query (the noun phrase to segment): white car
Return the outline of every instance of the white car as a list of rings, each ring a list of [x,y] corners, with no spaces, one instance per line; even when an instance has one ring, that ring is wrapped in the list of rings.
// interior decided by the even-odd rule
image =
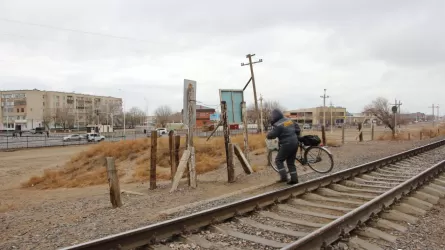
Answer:
[[[105,136],[100,135],[96,133],[89,133],[88,135],[87,133],[87,138],[88,142],[94,142],[92,141],[97,142],[103,141],[105,140]]]
[[[65,142],[70,141],[79,141],[83,138],[78,134],[71,134],[73,135],[69,135],[65,137],[63,137],[63,141]]]
[[[167,134],[168,133],[166,128],[157,128],[158,134],[159,135],[161,136]]]

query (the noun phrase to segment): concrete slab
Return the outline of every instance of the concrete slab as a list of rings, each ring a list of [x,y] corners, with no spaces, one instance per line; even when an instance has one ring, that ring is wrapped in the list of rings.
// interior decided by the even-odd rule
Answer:
[[[403,180],[391,178],[388,178],[375,176],[364,174],[360,176],[360,178],[370,180],[382,181],[387,183],[390,182],[400,183],[404,181]]]
[[[334,206],[319,204],[304,200],[300,199],[292,199],[287,202],[290,204],[295,205],[306,206],[310,207],[326,209],[338,211],[346,213],[353,210],[350,208]]]
[[[256,236],[239,232],[234,230],[229,227],[223,225],[220,225],[216,226],[212,226],[218,228],[218,231],[222,231],[226,235],[253,242],[266,246],[272,247],[275,248],[281,248],[287,245],[289,245],[288,244],[270,240],[266,239]]]
[[[309,222],[305,221],[296,219],[285,217],[275,213],[266,211],[262,211],[258,213],[264,217],[270,218],[276,220],[287,222],[299,225],[316,228],[319,228],[325,225],[326,224]]]
[[[439,191],[435,189],[428,186],[424,186],[417,190],[424,192],[433,196],[436,196],[441,198],[445,197],[445,193]]]
[[[357,249],[374,250],[384,250],[384,249],[376,245],[364,240],[357,237],[353,237],[349,240],[348,245],[351,249]]]
[[[396,221],[399,221],[411,223],[413,224],[417,222],[418,219],[415,217],[399,211],[395,210],[389,210],[391,211],[381,213],[380,217],[384,219]]]
[[[368,188],[372,190],[376,189],[377,190],[387,190],[391,188],[390,186],[386,186],[374,184],[367,184],[361,183],[354,181],[348,180],[344,180],[346,181],[342,181],[339,183],[347,187],[365,188]]]
[[[417,198],[413,197],[407,197],[403,199],[403,203],[404,202],[411,205],[419,208],[424,210],[428,210],[432,208],[434,205],[432,204]]]
[[[356,188],[348,187],[343,185],[337,184],[332,184],[331,186],[333,190],[341,192],[345,192],[360,193],[367,193],[371,195],[379,195],[385,192],[384,190],[378,190],[366,188]]]
[[[360,205],[364,204],[364,202],[354,201],[338,199],[315,194],[313,193],[310,193],[303,195],[303,198],[316,201],[322,200],[320,201],[326,201],[338,203],[343,204],[348,204],[356,206],[360,206]]]
[[[367,200],[365,201],[371,200],[375,197],[373,196],[361,194],[355,194],[344,192],[338,192],[334,190],[326,188],[319,188],[318,191],[321,194],[326,196],[337,197],[349,197],[358,199],[363,200]]]
[[[194,244],[202,248],[207,249],[211,249],[215,247],[215,243],[211,242],[206,239],[195,234],[191,234],[193,235],[186,236],[182,236],[182,241],[188,244]]]
[[[382,219],[378,219],[374,226],[376,226],[380,228],[392,230],[396,230],[402,232],[406,232],[407,228],[403,226],[388,220]]]
[[[395,205],[394,208],[395,209],[401,212],[412,215],[419,216],[425,215],[427,212],[424,210],[411,205],[406,203],[402,203]]]
[[[236,220],[244,224],[257,228],[267,231],[270,231],[286,235],[297,237],[303,237],[310,233],[306,232],[303,232],[290,230],[288,229],[280,228],[260,223],[248,218],[237,218],[234,220]]]
[[[437,204],[440,198],[436,196],[431,195],[422,191],[419,190],[414,192],[413,193],[411,196],[416,198],[427,202],[433,204]]]
[[[309,211],[307,211],[295,208],[288,205],[283,204],[277,205],[277,207],[280,210],[288,211],[289,212],[299,214],[307,215],[315,217],[323,218],[333,220],[337,219],[339,216],[332,215],[321,213]]]
[[[369,238],[382,239],[389,242],[396,242],[397,238],[396,237],[375,228],[369,227],[367,227],[363,230],[357,230],[356,233],[360,236],[368,237]]]

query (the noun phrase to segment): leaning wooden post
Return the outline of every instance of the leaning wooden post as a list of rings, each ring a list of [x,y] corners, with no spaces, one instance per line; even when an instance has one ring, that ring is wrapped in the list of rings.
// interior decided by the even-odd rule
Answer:
[[[342,144],[345,144],[345,123],[343,123],[342,128]]]
[[[156,189],[156,170],[157,156],[156,158],[157,150],[157,131],[155,130],[154,129],[151,133],[151,153],[150,172],[150,189],[152,190]]]
[[[411,140],[411,135],[412,134],[408,133],[408,140]]]
[[[249,161],[250,163],[249,154],[248,135],[248,130],[247,115],[246,102],[242,102],[242,108],[243,124],[243,128],[244,146],[244,154],[248,162]]]
[[[190,152],[190,159],[188,163],[189,173],[190,178],[189,179],[189,184],[192,188],[196,188],[197,186],[196,166],[195,165],[195,153],[193,141],[195,125],[196,121],[195,119],[194,121],[195,101],[197,100],[193,100],[193,94],[194,90],[192,85],[190,84],[189,83],[188,90],[188,106],[187,104],[188,112],[188,133],[187,148]]]
[[[373,142],[374,138],[374,124],[375,123],[371,122],[371,139]]]
[[[420,137],[419,137],[421,141],[423,136],[422,130],[420,133]]]
[[[173,181],[174,174],[175,176],[176,168],[175,147],[175,143],[174,141],[175,139],[173,130],[172,129],[169,133],[169,153],[171,169],[171,178]]]
[[[322,134],[322,142],[325,147],[326,145],[326,141],[325,126],[323,125],[321,126]]]
[[[113,207],[114,208],[120,207],[122,206],[122,202],[120,196],[120,187],[116,168],[115,167],[115,161],[113,157],[106,157],[107,167],[106,165],[107,171],[108,180],[110,191],[110,200]]]
[[[225,101],[221,101],[221,116],[223,128],[224,137],[224,141],[226,154],[226,158],[228,175],[228,182],[234,182],[232,181],[234,180],[230,179],[232,175],[230,171],[234,169],[233,163],[233,159],[232,161],[228,158],[230,158],[229,148],[230,138],[230,131],[228,126],[227,115],[227,105]]]

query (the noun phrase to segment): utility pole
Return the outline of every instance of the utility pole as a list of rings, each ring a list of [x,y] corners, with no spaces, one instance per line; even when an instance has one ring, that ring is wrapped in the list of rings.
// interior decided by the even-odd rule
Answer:
[[[261,93],[260,96],[260,119],[261,123],[260,121],[261,124],[260,129],[262,135],[263,133],[263,126],[264,128],[263,123],[264,125],[263,120],[263,101],[262,103],[263,99]]]
[[[434,128],[435,122],[435,114],[434,110],[436,107],[434,104],[434,102],[431,107],[428,108],[432,108],[432,120],[433,124],[432,124]]]
[[[333,116],[332,109],[333,107],[332,100],[331,98],[330,105],[330,119],[331,117],[330,122],[331,128],[330,130],[332,134],[333,132]]]
[[[439,105],[436,106],[437,110],[437,120],[440,121],[440,116],[439,109]]]
[[[241,63],[241,66],[244,66],[249,65],[250,67],[251,75],[251,79],[253,88],[255,104],[255,109],[257,116],[257,124],[258,128],[257,131],[261,130],[260,129],[260,118],[257,99],[256,89],[254,73],[253,68],[253,64],[262,62],[262,59],[257,60],[259,61],[253,62],[252,61],[252,57],[256,55],[254,54],[249,54],[245,57],[249,59],[249,63],[245,64],[246,63]]]
[[[389,104],[392,105],[393,105],[397,107],[397,112],[394,112],[394,131],[396,130],[397,122],[397,113],[401,114],[400,113],[400,107],[402,104],[400,100],[399,101],[398,103],[396,98],[394,104]]]
[[[323,126],[325,126],[326,125],[325,120],[325,111],[326,103],[326,99],[330,97],[326,95],[326,89],[324,89],[324,95],[319,97],[323,98]]]

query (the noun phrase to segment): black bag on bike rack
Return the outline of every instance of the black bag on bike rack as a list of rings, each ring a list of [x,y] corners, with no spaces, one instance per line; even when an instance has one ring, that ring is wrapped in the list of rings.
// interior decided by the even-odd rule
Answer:
[[[306,135],[302,137],[300,137],[300,140],[304,145],[309,146],[316,146],[320,145],[321,141],[321,139],[316,135]]]

